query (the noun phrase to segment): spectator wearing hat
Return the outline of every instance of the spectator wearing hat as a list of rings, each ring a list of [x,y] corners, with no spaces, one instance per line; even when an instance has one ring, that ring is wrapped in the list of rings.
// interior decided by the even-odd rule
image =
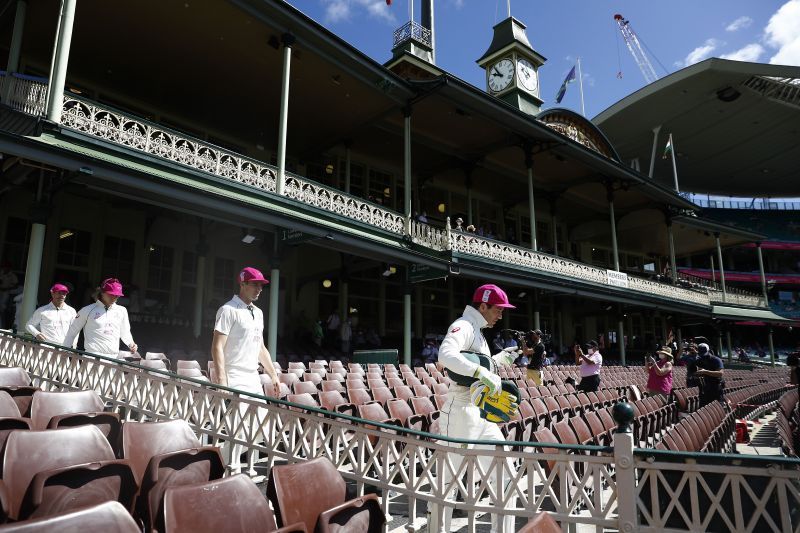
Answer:
[[[545,364],[546,354],[545,345],[541,340],[542,332],[538,329],[531,332],[532,340],[534,344],[532,348],[532,354],[529,359],[527,366],[527,378],[533,380],[537,386],[543,385],[543,368]]]
[[[78,334],[83,330],[84,338],[84,351],[112,358],[119,358],[120,340],[132,353],[136,353],[138,348],[133,339],[127,309],[117,304],[117,300],[124,295],[122,283],[116,278],[107,278],[95,292],[95,302],[81,309],[70,326],[63,343],[66,346],[76,346]]]
[[[661,396],[666,400],[669,396],[672,390],[673,378],[672,374],[674,358],[671,347],[665,346],[657,351],[658,361],[649,356],[645,367],[648,374],[647,390],[650,396]]]
[[[713,354],[708,344],[701,342],[698,346],[698,356],[695,362],[696,369],[693,374],[697,379],[699,387],[699,402],[701,407],[716,401],[723,401],[724,394],[723,367],[724,369],[723,360]]]
[[[585,344],[586,354],[577,343],[574,347],[574,351],[576,359],[576,364],[580,365],[579,369],[581,380],[576,389],[586,392],[595,392],[599,389],[600,381],[600,373],[602,365],[602,356],[599,351],[598,343],[593,340]]]
[[[50,288],[51,301],[47,304],[36,309],[26,325],[26,330],[38,340],[62,345],[69,329],[77,314],[75,309],[66,303],[66,298],[69,292],[68,287],[60,283],[56,283]]]
[[[466,306],[461,317],[451,324],[439,348],[438,361],[452,374],[474,378],[487,387],[490,396],[500,391],[502,384],[499,375],[465,357],[461,352],[473,352],[491,356],[490,347],[481,330],[492,327],[500,320],[505,309],[514,309],[505,292],[496,285],[487,284],[477,288],[470,304]],[[446,403],[442,408],[439,420],[440,433],[448,437],[473,441],[504,441],[504,436],[499,426],[481,417],[480,409],[471,402],[471,387],[460,385],[454,381],[449,386]],[[431,519],[428,531],[437,532],[450,531],[452,509],[445,509],[443,523],[438,523],[439,517],[434,504],[430,504]],[[516,356],[515,352],[501,351],[492,357],[499,364],[511,364]],[[492,450],[497,448],[492,445],[481,445],[461,444],[443,441],[439,444],[448,446]],[[514,531],[514,516],[503,516],[504,531]],[[456,454],[452,456],[453,471],[458,472],[463,456]],[[492,531],[501,531],[496,514],[492,514]],[[483,456],[478,460],[484,469],[488,469],[491,457]],[[450,485],[452,481],[452,472],[445,468],[444,485]],[[523,352],[528,355],[533,351],[527,348]],[[487,482],[494,486],[493,479]],[[494,490],[503,492],[506,488]],[[502,517],[502,510],[497,511]]]
[[[259,362],[273,382],[274,394],[277,398],[280,392],[279,380],[263,338],[264,322],[263,312],[254,303],[260,295],[264,285],[269,283],[260,271],[252,267],[246,267],[238,274],[239,293],[217,310],[211,352],[217,373],[217,381],[221,385],[260,395],[264,393],[258,373]]]

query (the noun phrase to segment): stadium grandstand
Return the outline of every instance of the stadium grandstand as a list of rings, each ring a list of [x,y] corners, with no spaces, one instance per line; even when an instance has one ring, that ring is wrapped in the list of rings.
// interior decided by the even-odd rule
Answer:
[[[680,90],[671,83],[718,85],[718,105],[755,106],[766,121],[795,124],[748,92],[788,75],[777,67],[710,60],[659,80],[590,121],[567,109],[540,110],[539,68],[546,62],[515,17],[500,22],[478,65],[487,71],[487,87],[473,87],[434,63],[433,0],[423,0],[421,23],[410,21],[395,32],[391,60],[381,65],[282,0],[117,4],[95,0],[20,0],[0,14],[0,48],[9,58],[0,76],[0,410],[0,531],[440,531],[452,513],[452,531],[488,531],[509,515],[519,531],[797,531],[800,527],[799,393],[781,362],[794,318],[780,304],[791,290],[793,230],[772,210],[708,208],[681,193],[637,133],[614,119],[630,112],[647,132],[670,119],[643,114],[636,105],[684,117],[677,101],[636,103]],[[473,441],[449,437],[439,423],[452,399],[455,375],[430,354],[478,287],[488,281],[505,287],[511,305],[485,340],[507,342],[510,331],[541,330],[549,362],[540,385],[520,366],[500,363],[495,373],[520,392],[517,405],[499,425],[505,440]],[[263,341],[273,359],[259,378],[259,393],[225,386],[211,351],[217,311],[239,288],[246,264],[265,272]],[[36,308],[60,290],[77,309],[93,302],[102,279],[128,311],[133,338],[125,352],[100,354],[38,337],[26,325]],[[681,190],[701,194],[750,195],[747,177],[732,175],[750,164],[745,155],[709,183],[707,169],[681,164]],[[680,356],[702,344],[725,359],[723,400],[707,402]],[[603,352],[602,380],[597,391],[580,391],[576,346],[586,343]],[[670,394],[649,393],[645,358],[669,349],[676,362]],[[791,174],[794,144],[768,163],[776,197]],[[746,342],[764,347],[760,366],[732,360]],[[769,88],[767,99],[792,95]],[[699,138],[697,154],[714,151]]]

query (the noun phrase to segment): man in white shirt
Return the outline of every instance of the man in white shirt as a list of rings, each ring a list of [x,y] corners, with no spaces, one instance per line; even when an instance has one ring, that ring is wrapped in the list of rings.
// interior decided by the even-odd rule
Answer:
[[[26,330],[38,340],[63,345],[70,326],[76,316],[76,310],[67,304],[65,300],[69,292],[69,288],[60,283],[56,283],[50,288],[51,301],[47,304],[36,309],[27,323]]]
[[[123,295],[122,285],[117,279],[109,278],[102,282],[96,302],[81,309],[70,327],[64,340],[64,346],[74,346],[78,335],[82,330],[84,334],[84,351],[112,358],[119,358],[120,340],[124,343],[132,353],[136,353],[138,348],[132,337],[127,310],[115,302]]]
[[[238,274],[240,293],[217,310],[212,342],[211,352],[217,374],[217,381],[221,385],[255,394],[261,395],[265,394],[258,372],[259,362],[273,381],[271,395],[277,398],[280,394],[280,382],[263,338],[264,323],[263,312],[253,304],[258,298],[265,284],[269,283],[260,271],[251,267],[246,267]],[[232,451],[232,460],[230,466],[233,472],[237,473],[242,469],[239,460],[242,450],[241,445],[234,445]],[[256,473],[253,467],[253,453],[248,458],[251,477]],[[240,404],[240,413],[244,416],[246,405]]]
[[[463,356],[462,351],[476,352],[491,356],[490,348],[481,330],[493,327],[502,317],[503,309],[513,309],[505,292],[496,285],[488,284],[478,288],[473,295],[472,304],[465,307],[462,317],[451,324],[439,348],[438,359],[449,372],[472,377],[484,384],[492,395],[501,389],[501,377]],[[452,382],[449,387],[447,400],[440,412],[439,425],[441,434],[449,437],[469,440],[504,441],[504,437],[498,425],[482,418],[479,408],[472,403],[470,387]],[[443,510],[444,520],[440,522],[437,510],[432,504],[428,530],[437,533],[450,530],[452,509]],[[497,519],[503,512],[499,510],[500,515],[492,514],[491,532],[503,531],[510,533],[514,531],[514,516],[504,516],[501,524]],[[517,356],[516,351],[501,351],[492,357],[499,364],[510,365]],[[483,446],[463,445],[442,441],[445,446],[495,450],[496,446]],[[452,459],[457,472],[463,457],[454,453]],[[491,460],[490,455],[480,460],[483,468],[488,470]],[[445,484],[451,484],[453,475],[445,468]],[[527,357],[533,352],[530,348],[524,348],[523,352]],[[488,482],[494,487],[494,477]]]

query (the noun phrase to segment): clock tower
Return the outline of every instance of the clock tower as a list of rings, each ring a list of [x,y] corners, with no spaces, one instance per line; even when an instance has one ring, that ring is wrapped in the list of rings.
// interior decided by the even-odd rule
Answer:
[[[486,83],[488,92],[527,113],[533,115],[537,115],[543,102],[540,96],[539,69],[547,60],[533,49],[525,32],[526,27],[520,20],[510,17],[494,26],[494,33],[492,42],[481,58],[477,60],[478,65],[486,70]]]

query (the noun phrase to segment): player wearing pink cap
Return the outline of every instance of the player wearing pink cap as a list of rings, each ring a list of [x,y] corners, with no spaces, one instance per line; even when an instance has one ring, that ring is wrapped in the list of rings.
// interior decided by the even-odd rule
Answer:
[[[96,295],[96,302],[81,309],[70,327],[65,339],[65,345],[74,345],[80,332],[84,332],[84,351],[112,358],[119,358],[120,340],[124,343],[131,352],[135,353],[138,348],[132,337],[130,323],[126,308],[117,304],[117,300],[123,295],[123,287],[120,281],[114,278],[108,278],[98,287]]]
[[[238,274],[239,293],[217,311],[212,341],[211,354],[216,367],[217,381],[221,385],[259,395],[264,394],[258,370],[259,362],[272,380],[271,396],[278,397],[280,392],[280,382],[263,338],[264,324],[263,311],[253,304],[259,297],[264,285],[269,283],[260,271],[251,267],[246,267]],[[230,466],[233,472],[238,472],[241,468],[238,459],[243,448],[235,444],[232,455],[234,460]],[[253,455],[250,454],[250,475],[256,474],[252,464]],[[241,408],[247,407],[242,403]]]
[[[489,345],[480,330],[493,327],[502,317],[503,309],[513,309],[505,292],[496,285],[486,284],[477,288],[473,295],[472,303],[466,306],[461,317],[451,324],[439,348],[438,360],[450,371],[463,376],[472,376],[485,385],[492,395],[501,388],[501,378],[496,374],[463,356],[462,351],[476,352],[491,356]],[[440,433],[449,437],[471,440],[504,441],[504,437],[498,425],[482,418],[478,407],[472,403],[470,387],[459,385],[452,381],[449,388],[447,400],[441,411],[439,421]],[[444,520],[441,521],[435,505],[430,505],[429,531],[436,532],[450,531],[452,509],[444,509]],[[498,364],[511,364],[517,356],[516,352],[502,351],[492,357]],[[505,532],[514,532],[514,516],[504,516],[502,525]],[[492,515],[492,531],[501,531],[497,513]],[[463,457],[453,453],[452,461],[457,472]],[[481,459],[483,468],[488,469],[492,458],[485,456]],[[444,482],[449,485],[452,481],[452,474],[446,468]],[[495,446],[473,446],[480,449],[494,450]],[[442,440],[441,444],[448,446],[462,446]],[[534,350],[527,348],[522,352],[529,357]],[[494,486],[495,479],[488,481]],[[473,448],[472,444],[463,446]]]
[[[68,305],[65,300],[69,292],[68,287],[57,282],[50,288],[51,301],[47,304],[36,309],[26,325],[26,330],[38,340],[63,345],[70,326],[76,315],[75,309]]]

